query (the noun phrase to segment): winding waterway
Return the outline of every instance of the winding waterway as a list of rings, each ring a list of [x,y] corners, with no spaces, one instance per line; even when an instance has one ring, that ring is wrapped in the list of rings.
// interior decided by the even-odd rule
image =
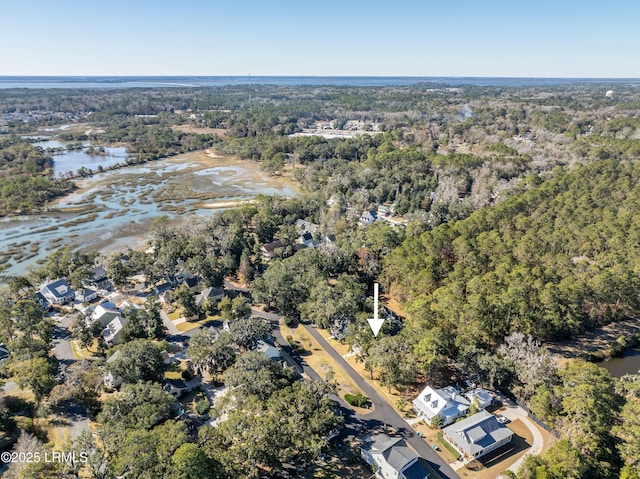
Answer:
[[[198,151],[140,165],[105,172],[77,182],[79,189],[54,203],[55,211],[40,215],[0,218],[0,267],[4,267],[3,275],[22,275],[40,259],[44,259],[53,249],[65,245],[73,246],[85,251],[98,251],[106,254],[119,249],[142,247],[149,235],[149,224],[153,219],[163,215],[174,218],[195,214],[206,216],[216,209],[226,208],[252,199],[259,195],[295,196],[295,186],[286,179],[270,177],[259,169],[258,163],[217,156],[209,152]]]

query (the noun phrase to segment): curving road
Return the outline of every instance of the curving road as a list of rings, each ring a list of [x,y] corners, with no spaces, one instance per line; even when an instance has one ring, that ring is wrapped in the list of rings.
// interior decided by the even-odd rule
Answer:
[[[421,457],[427,461],[431,468],[444,478],[455,479],[460,479],[456,472],[421,438],[417,436],[408,424],[388,402],[367,382],[351,366],[324,338],[317,330],[310,325],[302,325],[352,379],[375,406],[374,410],[366,415],[356,415],[356,420],[364,422],[372,429],[379,428],[381,424],[390,426],[399,432]]]

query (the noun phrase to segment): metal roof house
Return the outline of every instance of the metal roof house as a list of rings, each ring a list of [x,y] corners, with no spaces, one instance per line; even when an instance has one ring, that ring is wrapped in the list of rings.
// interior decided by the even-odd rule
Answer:
[[[383,479],[428,479],[429,473],[424,464],[416,453],[408,447],[406,443],[402,438],[396,437],[391,437],[385,434],[378,434],[377,436],[369,438],[361,448],[361,456],[367,463],[376,467],[376,477]]]
[[[67,304],[75,299],[75,292],[65,279],[60,279],[56,281],[45,285],[41,290],[41,294],[52,304]]]
[[[496,417],[486,411],[482,411],[470,417],[449,426],[443,429],[443,437],[464,457],[466,462],[479,458],[507,444],[511,441],[513,434],[511,430],[504,425],[499,423]]]
[[[458,418],[466,414],[470,406],[470,402],[463,396],[459,392],[456,388],[449,386],[439,389],[434,389],[430,386],[427,386],[412,403],[417,415],[423,417],[428,421],[430,421],[437,415],[441,417],[444,425],[448,425]]]

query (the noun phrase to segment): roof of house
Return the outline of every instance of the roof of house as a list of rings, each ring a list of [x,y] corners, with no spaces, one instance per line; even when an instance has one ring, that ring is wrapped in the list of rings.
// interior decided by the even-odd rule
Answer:
[[[47,290],[51,293],[58,298],[63,298],[70,295],[74,295],[74,291],[71,287],[65,279],[60,279],[56,281],[48,284],[43,288]]]
[[[106,341],[112,341],[123,328],[124,326],[125,320],[122,316],[117,316],[109,322],[103,330],[102,334]]]
[[[92,268],[89,270],[92,275],[91,280],[94,281],[99,281],[103,280],[107,278],[107,273],[104,267],[100,266],[95,266],[97,267]]]
[[[121,355],[121,354],[120,350],[116,350],[108,359],[107,357],[106,363],[110,363],[118,359]]]
[[[186,277],[184,280],[184,284],[185,284],[190,288],[196,287],[199,281],[199,278],[195,276],[189,276],[191,277]]]
[[[472,403],[474,399],[477,399],[479,407],[482,409],[486,407],[492,403],[493,399],[489,392],[485,390],[480,388],[476,388],[465,393],[464,396]]]
[[[278,360],[282,357],[280,351],[272,345],[261,340],[259,340],[257,344],[257,350],[262,352],[267,355],[270,359],[274,360]]]
[[[273,242],[264,244],[263,247],[266,251],[270,253],[274,251],[277,248],[281,248],[285,246],[283,242],[280,240],[278,239],[274,241]]]
[[[371,453],[383,453],[394,445],[401,441],[403,438],[395,437],[393,438],[383,433],[376,435],[371,447]]]
[[[294,222],[297,229],[301,231],[307,231],[312,233],[318,230],[319,226],[317,225],[302,219],[298,219]]]
[[[406,469],[402,471],[402,473],[406,479],[423,479],[428,478],[430,474],[423,461],[419,459],[419,460],[414,463]]]
[[[36,301],[44,305],[48,304],[48,302],[44,295],[40,292],[36,292]]]
[[[415,460],[418,456],[401,440],[400,442],[387,450],[382,454],[389,465],[397,471],[401,471],[411,462]]]
[[[310,232],[306,232],[301,235],[301,240],[304,242],[313,240],[313,237],[311,233]]]
[[[196,296],[195,300],[196,306],[201,307],[205,303],[206,299],[211,298],[221,298],[224,294],[224,288],[220,287],[210,287],[205,289]]]
[[[463,412],[467,410],[470,405],[469,401],[460,394],[456,388],[449,386],[439,389],[434,389],[428,385],[413,402],[414,406],[430,419],[437,414],[444,418],[449,417],[457,417]]]
[[[447,435],[464,452],[471,456],[475,455],[495,443],[511,437],[513,433],[510,429],[498,422],[496,417],[486,411],[482,411],[470,417],[449,426],[443,429],[443,433]]]
[[[410,449],[402,438],[396,437],[390,437],[385,434],[378,434],[370,448],[371,454],[381,454],[389,466],[399,472],[402,472],[409,479],[422,479],[428,475],[415,475],[420,472],[420,468],[413,469],[413,466],[407,467],[411,462],[420,457],[414,451]],[[408,471],[412,476],[407,476]],[[424,469],[424,464],[421,468]],[[408,468],[404,471],[402,470]]]
[[[95,307],[95,308],[91,314],[91,321],[99,320],[104,324],[113,320],[113,319],[122,315],[119,309],[113,303],[109,302],[103,302]]]

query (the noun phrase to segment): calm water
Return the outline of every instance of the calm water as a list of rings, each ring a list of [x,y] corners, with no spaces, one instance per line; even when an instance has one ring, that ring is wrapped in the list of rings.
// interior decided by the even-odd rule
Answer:
[[[125,163],[127,156],[127,152],[125,147],[105,147],[106,154],[98,155],[91,155],[87,153],[90,143],[85,142],[83,149],[66,150],[53,152],[52,155],[54,162],[54,176],[64,175],[70,172],[74,173],[83,166],[95,171],[100,165],[104,168],[120,163]],[[67,144],[56,140],[47,140],[33,143],[34,146],[38,146],[46,150],[48,148],[54,149],[65,148]],[[98,149],[98,146],[93,147]]]
[[[640,370],[640,350],[633,350],[628,352],[623,358],[615,358],[598,364],[608,370],[612,377],[620,377],[626,374],[638,374]]]
[[[94,77],[50,76],[35,77],[29,76],[0,76],[0,89],[5,88],[144,88],[167,87],[204,87],[253,84],[274,85],[326,85],[371,86],[409,85],[421,83],[452,85],[501,86],[527,86],[560,85],[579,83],[638,83],[640,79],[540,78],[503,78],[481,77],[407,77],[397,76],[393,77],[357,76],[251,76],[178,76]]]

